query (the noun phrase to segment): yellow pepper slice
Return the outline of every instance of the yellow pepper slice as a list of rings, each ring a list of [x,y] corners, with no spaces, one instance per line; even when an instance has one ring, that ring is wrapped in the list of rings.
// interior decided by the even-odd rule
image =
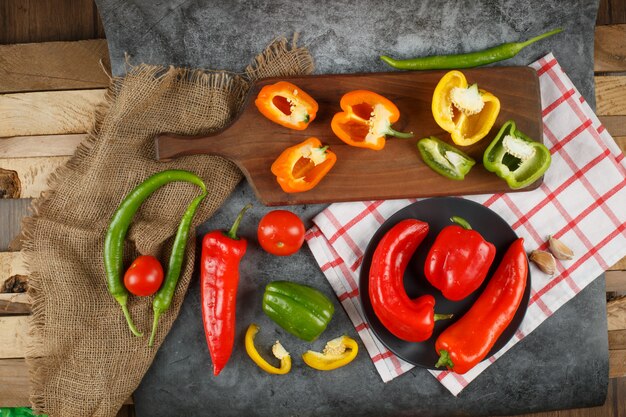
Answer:
[[[478,88],[476,84],[469,86],[463,73],[453,70],[444,75],[435,88],[432,101],[432,111],[434,119],[441,128],[450,133],[455,144],[462,146],[467,146],[477,142],[486,136],[495,123],[500,110],[500,101],[490,93]]]
[[[333,370],[348,364],[358,355],[358,345],[355,340],[347,336],[342,336],[326,343],[323,353],[313,351],[309,350],[302,355],[304,362],[309,366],[315,369],[323,371]]]
[[[291,359],[290,355],[278,341],[272,346],[272,352],[276,358],[281,360],[280,369],[268,363],[263,357],[261,357],[254,344],[255,337],[259,330],[259,327],[253,323],[248,327],[245,337],[245,345],[246,351],[251,359],[263,370],[271,374],[287,374],[291,368]]]

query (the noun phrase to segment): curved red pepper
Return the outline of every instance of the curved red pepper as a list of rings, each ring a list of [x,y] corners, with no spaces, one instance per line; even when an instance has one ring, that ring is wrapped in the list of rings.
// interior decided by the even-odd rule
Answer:
[[[430,295],[424,295],[412,300],[407,296],[403,283],[404,272],[412,256],[419,245],[427,235],[429,228],[427,223],[413,219],[408,219],[399,222],[386,233],[380,241],[373,255],[369,276],[369,295],[375,314],[384,326],[393,334],[400,339],[411,342],[419,342],[428,339],[432,334],[435,320],[442,318],[449,318],[449,316],[439,316],[434,314],[434,297]]]
[[[466,314],[442,332],[436,341],[435,348],[440,357],[436,367],[444,366],[457,373],[462,374],[468,371],[485,358],[499,337],[513,319],[522,299],[526,287],[528,268],[527,260],[523,245],[523,238],[519,238],[509,247],[495,273],[482,294]]]
[[[246,251],[248,241],[235,235],[244,212],[252,206],[248,205],[242,209],[229,232],[213,231],[206,234],[203,239],[201,259],[201,300],[203,321],[207,341],[213,365],[213,375],[218,375],[226,364],[232,352],[234,342],[236,298],[239,279],[239,264]]]
[[[480,287],[486,276],[495,257],[496,251],[495,246],[486,240],[476,231],[472,230],[468,223],[457,217],[450,219],[460,225],[450,225],[441,230],[430,250],[425,261],[424,272],[427,279],[434,287],[440,290],[447,299],[455,301],[463,299]]]

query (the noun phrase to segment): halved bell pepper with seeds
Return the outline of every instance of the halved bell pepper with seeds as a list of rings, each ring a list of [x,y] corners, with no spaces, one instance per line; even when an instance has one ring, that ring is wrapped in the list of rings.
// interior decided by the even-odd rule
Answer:
[[[271,85],[264,86],[259,93],[255,101],[255,105],[262,114],[270,120],[285,127],[296,130],[304,130],[315,119],[318,108],[318,103],[308,94],[294,84],[285,81],[281,81]]]
[[[413,133],[398,132],[390,127],[399,119],[400,115],[399,109],[388,99],[376,93],[365,90],[356,90],[347,93],[340,99],[340,106],[343,111],[335,114],[331,122],[331,127],[336,136],[349,145],[376,150],[381,150],[385,145],[385,136],[391,136],[402,138],[413,138]]]
[[[280,367],[276,367],[267,362],[258,352],[254,344],[255,337],[259,330],[259,327],[254,323],[249,326],[245,336],[245,345],[246,351],[251,359],[263,370],[271,374],[287,374],[291,369],[291,357],[279,341],[276,341],[272,348],[272,352],[275,357],[280,360]]]
[[[309,350],[302,355],[304,362],[309,366],[315,369],[323,371],[333,370],[346,365],[353,361],[358,353],[358,345],[355,340],[347,336],[342,336],[329,341],[326,345],[322,353]]]
[[[494,124],[499,113],[500,105],[498,98],[486,91],[479,89],[476,83],[470,86],[462,72],[454,70],[444,75],[435,88],[432,103],[432,111],[434,119],[441,128],[450,133],[454,143],[461,146],[467,146],[477,142],[486,136]]]
[[[312,137],[302,142],[283,151],[271,166],[271,172],[275,175],[280,186],[286,193],[291,193],[307,191],[315,187],[334,165],[336,161],[336,155],[325,146],[322,145],[319,139]]]
[[[499,132],[483,154],[483,164],[487,170],[494,173],[505,180],[511,189],[520,189],[533,183],[542,176],[549,167],[551,162],[550,152],[543,144],[534,141],[517,129],[514,120],[509,120],[504,124]]]
[[[439,174],[448,178],[456,180],[463,180],[467,174],[475,164],[475,160],[463,152],[433,136],[421,139],[417,144],[418,149],[425,164]]]

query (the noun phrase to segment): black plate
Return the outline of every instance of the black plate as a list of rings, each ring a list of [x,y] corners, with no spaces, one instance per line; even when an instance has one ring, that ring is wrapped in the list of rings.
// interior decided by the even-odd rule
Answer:
[[[518,237],[508,224],[492,210],[472,201],[458,198],[448,197],[427,199],[412,204],[398,211],[385,222],[372,237],[364,255],[360,276],[360,297],[364,313],[369,326],[385,346],[396,355],[409,363],[430,369],[438,369],[433,366],[438,358],[434,347],[436,339],[443,330],[461,317],[473,304],[482,292],[495,271],[507,249]],[[383,326],[374,313],[369,297],[369,271],[373,254],[378,243],[385,233],[401,220],[412,218],[429,223],[429,231],[427,236],[418,248],[407,268],[404,277],[405,290],[411,299],[424,294],[431,294],[436,298],[435,313],[454,314],[454,318],[437,322],[432,336],[428,340],[418,343],[403,341],[392,334]],[[473,228],[496,247],[496,256],[487,276],[481,287],[465,299],[455,302],[445,299],[440,291],[433,287],[424,276],[423,268],[426,256],[436,237],[444,227],[452,224],[449,219],[453,216],[460,216],[467,220]],[[529,271],[526,288],[520,305],[512,321],[499,338],[487,356],[491,356],[503,347],[513,336],[522,321],[527,309],[530,293],[530,271]]]

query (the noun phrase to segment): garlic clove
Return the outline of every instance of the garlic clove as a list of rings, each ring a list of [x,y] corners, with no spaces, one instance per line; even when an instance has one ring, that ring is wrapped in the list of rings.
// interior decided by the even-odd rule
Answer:
[[[574,253],[572,250],[559,240],[553,237],[554,236],[550,236],[548,241],[550,250],[554,256],[558,259],[563,260],[570,260],[574,258]]]
[[[529,259],[536,264],[539,269],[543,272],[550,275],[554,275],[556,271],[556,262],[552,254],[545,251],[535,250],[531,252]]]

